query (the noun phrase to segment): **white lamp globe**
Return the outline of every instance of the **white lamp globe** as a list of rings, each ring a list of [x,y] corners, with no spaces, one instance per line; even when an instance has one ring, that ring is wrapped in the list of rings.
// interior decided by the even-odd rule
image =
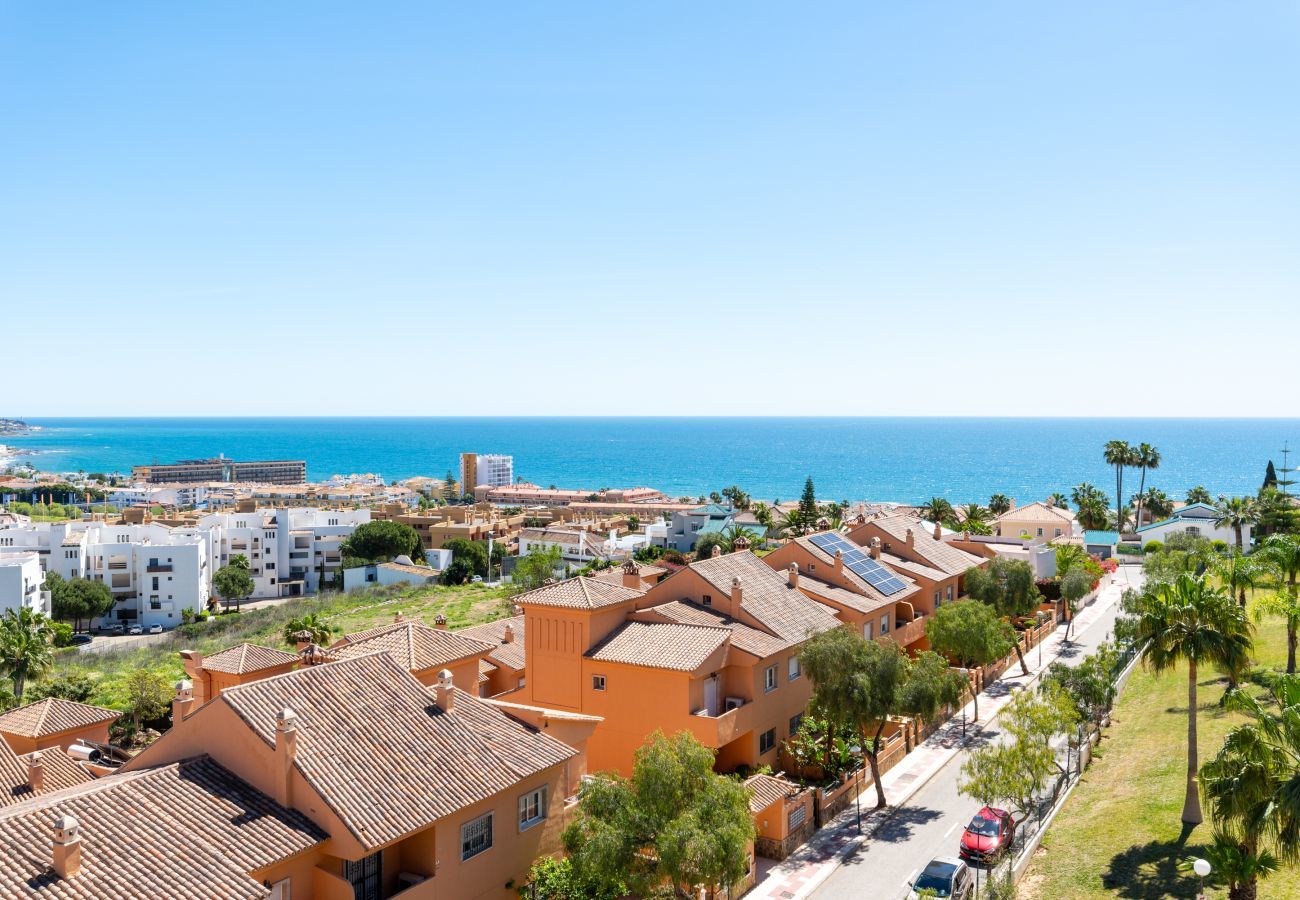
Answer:
[[[1209,875],[1211,871],[1211,865],[1207,860],[1199,858],[1193,861],[1193,870],[1199,877],[1203,878]]]

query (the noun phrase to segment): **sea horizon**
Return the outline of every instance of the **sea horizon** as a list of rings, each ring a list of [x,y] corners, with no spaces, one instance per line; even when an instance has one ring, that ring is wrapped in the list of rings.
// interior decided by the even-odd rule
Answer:
[[[130,466],[222,455],[234,459],[305,459],[313,482],[335,475],[375,473],[390,481],[420,475],[439,477],[456,468],[460,451],[514,455],[516,475],[538,484],[574,488],[653,486],[673,496],[699,496],[736,483],[757,499],[794,499],[812,475],[820,498],[918,503],[937,495],[956,503],[986,502],[991,493],[1004,493],[1025,503],[1089,480],[1113,498],[1115,473],[1102,460],[1102,445],[1112,438],[1155,444],[1165,457],[1160,468],[1148,474],[1146,483],[1179,500],[1189,487],[1202,484],[1213,493],[1253,493],[1261,485],[1269,459],[1282,466],[1282,447],[1300,435],[1299,418],[872,416],[333,416],[23,417],[37,431],[0,437],[15,455],[8,462],[27,462],[45,471],[130,471]],[[1129,476],[1125,496],[1137,491],[1138,478]]]

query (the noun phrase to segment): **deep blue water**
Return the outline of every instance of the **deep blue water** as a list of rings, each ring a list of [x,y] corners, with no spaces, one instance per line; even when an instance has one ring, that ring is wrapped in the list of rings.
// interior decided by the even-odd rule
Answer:
[[[696,495],[737,483],[759,498],[796,499],[809,473],[822,499],[921,501],[938,494],[954,502],[985,501],[996,491],[1024,500],[1041,498],[1086,480],[1113,494],[1114,476],[1102,459],[1102,444],[1113,438],[1153,443],[1165,459],[1147,482],[1175,496],[1200,483],[1216,494],[1256,491],[1270,457],[1280,466],[1283,442],[1300,445],[1300,419],[1220,419],[690,418],[203,418],[199,419],[29,419],[43,429],[26,437],[0,437],[0,442],[37,453],[24,458],[49,471],[127,471],[134,465],[224,454],[236,459],[304,458],[312,480],[338,473],[375,472],[390,480],[421,474],[438,477],[457,466],[460,451],[512,453],[516,474],[540,484],[576,488],[652,486],[670,493]]]

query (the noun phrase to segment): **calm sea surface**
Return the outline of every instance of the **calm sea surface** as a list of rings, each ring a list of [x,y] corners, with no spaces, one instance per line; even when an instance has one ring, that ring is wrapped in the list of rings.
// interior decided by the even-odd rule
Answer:
[[[457,465],[461,450],[513,454],[516,474],[540,484],[574,488],[652,486],[673,494],[699,494],[737,483],[759,498],[797,499],[806,475],[812,475],[821,499],[921,501],[938,494],[954,502],[985,501],[996,491],[1027,501],[1087,480],[1113,493],[1113,473],[1102,461],[1102,446],[1109,438],[1153,443],[1165,459],[1147,482],[1175,496],[1200,483],[1215,493],[1254,492],[1271,457],[1280,467],[1284,441],[1300,447],[1300,419],[1195,419],[707,418],[169,418],[165,419],[28,419],[42,429],[26,437],[0,437],[40,468],[52,471],[127,471],[134,465],[220,455],[244,460],[303,458],[312,480],[345,473],[375,472],[390,480],[422,474],[439,477]]]

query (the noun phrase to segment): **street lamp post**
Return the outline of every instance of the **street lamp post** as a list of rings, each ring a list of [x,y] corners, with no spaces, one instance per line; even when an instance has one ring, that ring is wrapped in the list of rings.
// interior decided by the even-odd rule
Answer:
[[[1202,858],[1198,858],[1193,861],[1192,868],[1199,879],[1198,900],[1204,900],[1204,880],[1210,873],[1212,868],[1210,863],[1206,860]]]
[[[861,834],[860,794],[861,788],[860,781],[862,768],[862,747],[856,744],[850,747],[851,752],[859,758],[859,765],[855,777],[855,806],[856,826],[857,834]]]

